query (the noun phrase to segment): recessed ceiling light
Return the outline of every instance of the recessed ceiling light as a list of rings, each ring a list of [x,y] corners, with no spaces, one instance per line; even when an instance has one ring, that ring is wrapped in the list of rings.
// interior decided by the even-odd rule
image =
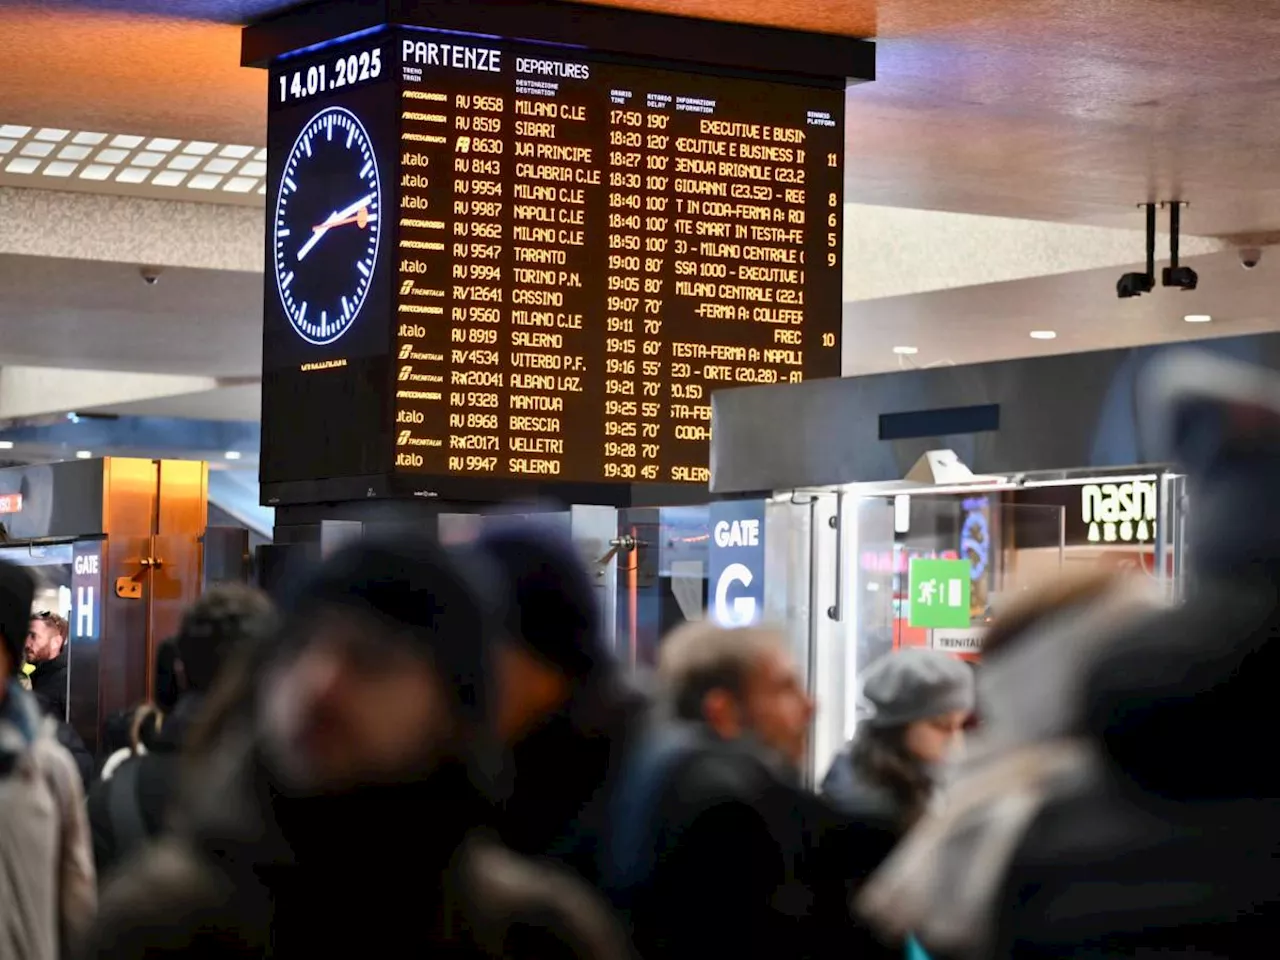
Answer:
[[[0,139],[0,154],[5,154],[9,152],[17,145],[17,141],[9,139]]]
[[[227,145],[222,148],[220,154],[225,157],[229,157],[237,159],[242,159],[250,155],[255,150],[251,146],[237,145]]]
[[[1212,317],[1210,315],[1198,314],[1190,314],[1185,316],[1184,317],[1184,321],[1190,323],[1207,323],[1212,321]]]
[[[111,146],[131,150],[136,148],[142,143],[144,138],[140,136],[130,135],[117,135],[111,141]]]
[[[918,348],[911,346],[896,346],[892,349],[894,353],[900,355],[914,355],[918,353]]]
[[[81,170],[79,176],[83,179],[99,181],[106,180],[114,170],[113,166],[94,163],[87,166]]]
[[[238,162],[234,160],[223,158],[213,158],[208,161],[204,168],[207,172],[215,174],[225,174],[229,173],[236,168]]]
[[[106,134],[93,132],[79,132],[72,139],[72,143],[94,146],[106,139]]]
[[[27,126],[8,124],[6,125],[0,125],[0,137],[13,138],[21,138],[25,136],[30,132],[31,128]]]
[[[245,176],[257,178],[265,176],[267,168],[265,163],[260,161],[249,161],[244,164],[240,172]]]
[[[215,189],[224,177],[201,173],[192,177],[187,185],[192,189],[207,190]]]
[[[132,162],[138,166],[147,167],[156,167],[164,158],[164,154],[155,152],[141,152],[135,156]]]
[[[260,186],[257,192],[260,195],[264,195],[266,191],[265,185]]]
[[[183,149],[183,153],[201,156],[207,155],[214,150],[217,145],[214,143],[198,141],[194,141],[187,144]]]
[[[43,170],[43,174],[47,176],[58,177],[68,177],[74,172],[78,164],[74,162],[62,161],[54,161],[47,164]]]
[[[47,157],[54,149],[54,144],[42,142],[28,142],[22,146],[20,153],[26,156],[41,157]]]
[[[175,187],[180,185],[188,175],[184,172],[169,170],[164,170],[157,173],[152,180],[152,184],[163,187]]]
[[[108,148],[100,151],[95,159],[99,162],[109,164],[116,164],[124,160],[128,156],[129,151],[122,149],[112,149]]]
[[[69,130],[56,128],[42,128],[34,134],[34,139],[56,143],[66,138],[70,132]]]
[[[132,184],[136,184],[143,183],[152,172],[148,169],[137,167],[129,167],[120,171],[116,178],[117,182]]]
[[[75,453],[76,458],[81,459],[90,459],[93,455],[91,451],[87,450],[80,450]]]
[[[249,193],[259,181],[255,178],[236,177],[230,179],[222,188],[224,191],[236,193]]]
[[[73,146],[65,146],[59,151],[58,156],[60,159],[77,161],[85,159],[91,152],[91,148],[87,146]]]
[[[178,147],[181,141],[170,138],[154,138],[147,144],[147,149],[155,151],[168,152],[172,151]]]
[[[39,160],[27,157],[18,157],[10,161],[5,168],[6,172],[21,174],[29,174],[34,172],[38,168],[40,164]]]
[[[1054,340],[1057,336],[1056,332],[1051,330],[1036,330],[1030,332],[1030,337],[1039,340]]]
[[[14,442],[7,440],[0,440],[0,449],[9,450],[14,448]]]
[[[241,460],[242,454],[238,451],[227,451],[225,454],[225,459],[230,460]]]

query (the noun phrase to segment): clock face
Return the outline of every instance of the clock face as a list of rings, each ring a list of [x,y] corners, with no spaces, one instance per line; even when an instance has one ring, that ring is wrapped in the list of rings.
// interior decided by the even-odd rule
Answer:
[[[329,107],[316,114],[303,128],[284,164],[274,218],[274,269],[282,306],[294,330],[307,342],[318,345],[334,343],[352,327],[366,301],[379,251],[382,196],[377,162],[367,131],[354,113],[342,107]]]

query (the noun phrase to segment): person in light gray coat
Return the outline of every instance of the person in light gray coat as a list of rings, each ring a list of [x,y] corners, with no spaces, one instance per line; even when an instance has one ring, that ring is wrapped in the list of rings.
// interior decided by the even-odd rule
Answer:
[[[35,588],[26,570],[0,561],[0,881],[0,954],[7,960],[63,960],[75,954],[92,921],[96,905],[96,883],[80,775],[69,752],[58,743],[54,720],[44,718],[33,695],[23,688],[17,678]]]

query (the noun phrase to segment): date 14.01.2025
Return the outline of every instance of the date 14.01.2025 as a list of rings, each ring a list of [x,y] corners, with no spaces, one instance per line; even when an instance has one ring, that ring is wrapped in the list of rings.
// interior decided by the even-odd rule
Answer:
[[[320,94],[348,87],[361,82],[377,79],[383,72],[382,48],[368,50],[338,55],[331,60],[314,64],[303,69],[282,73],[278,78],[278,102],[283,103],[305,99]]]

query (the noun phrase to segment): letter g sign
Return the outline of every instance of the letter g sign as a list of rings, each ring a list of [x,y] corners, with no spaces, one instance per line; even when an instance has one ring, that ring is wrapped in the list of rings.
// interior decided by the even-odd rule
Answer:
[[[741,563],[731,563],[724,568],[715,586],[713,613],[715,621],[723,626],[734,627],[746,626],[754,621],[757,609],[756,598],[749,596],[741,596],[729,601],[729,591],[736,583],[748,588],[753,583],[753,575],[750,569]]]

